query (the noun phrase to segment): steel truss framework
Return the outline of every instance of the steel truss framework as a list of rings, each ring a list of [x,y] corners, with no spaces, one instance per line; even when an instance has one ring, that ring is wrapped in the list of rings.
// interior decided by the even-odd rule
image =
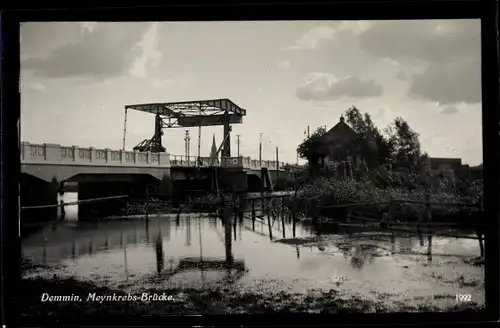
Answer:
[[[133,148],[140,151],[165,152],[166,150],[162,145],[161,138],[163,134],[162,128],[174,128],[199,127],[201,136],[201,127],[223,125],[224,127],[224,138],[222,152],[222,156],[230,156],[230,138],[231,124],[241,124],[243,121],[243,116],[246,116],[246,111],[227,98],[219,99],[177,102],[161,103],[153,103],[129,105],[125,105],[125,120],[124,125],[123,148],[125,148],[127,112],[130,109],[153,114],[156,116],[155,123],[155,133],[151,139],[147,139]],[[197,143],[200,144],[200,139]]]
[[[237,124],[242,123],[243,116],[246,116],[246,110],[241,108],[229,99],[216,99],[212,100],[206,100],[179,102],[139,104],[125,106],[126,110],[131,109],[161,116],[162,122],[162,127],[167,128],[181,128],[188,127],[211,126],[223,125],[226,114],[230,124]]]

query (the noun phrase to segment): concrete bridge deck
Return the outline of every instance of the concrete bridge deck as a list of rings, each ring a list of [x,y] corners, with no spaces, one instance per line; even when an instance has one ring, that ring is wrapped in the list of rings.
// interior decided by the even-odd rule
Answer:
[[[27,142],[21,142],[21,173],[29,174],[50,183],[54,178],[59,182],[64,181],[78,174],[148,174],[161,180],[166,170],[176,168],[202,167],[215,166],[245,171],[259,170],[263,167],[274,171],[284,170],[284,163],[273,161],[261,161],[242,156],[236,157],[223,157],[219,160],[213,161],[208,157],[202,157],[199,164],[196,157],[189,157],[164,153],[156,153],[105,149],[97,149],[92,147],[84,148],[76,146],[63,146],[56,144],[31,144]]]

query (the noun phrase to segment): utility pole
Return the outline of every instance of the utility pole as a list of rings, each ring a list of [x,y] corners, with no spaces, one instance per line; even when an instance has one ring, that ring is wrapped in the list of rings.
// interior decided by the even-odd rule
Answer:
[[[240,135],[236,135],[237,139],[237,155],[239,158],[240,154]]]
[[[185,139],[184,137],[185,143],[185,153],[186,159],[190,160],[189,159],[190,153],[190,139],[189,130],[185,130]]]
[[[309,140],[310,136],[310,126],[307,126],[307,137]]]
[[[262,163],[262,138],[263,134],[261,132],[260,134],[259,149],[259,164],[261,167]]]
[[[201,120],[200,123],[198,130],[198,148],[197,161],[197,165],[198,167],[201,159],[200,155],[201,139]],[[202,111],[200,107],[200,116],[202,115]]]
[[[278,180],[279,177],[279,149],[280,148],[276,147],[276,176]]]

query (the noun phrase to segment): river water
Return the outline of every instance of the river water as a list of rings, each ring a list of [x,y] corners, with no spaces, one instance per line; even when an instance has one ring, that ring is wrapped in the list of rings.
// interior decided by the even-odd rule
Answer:
[[[48,225],[22,240],[22,254],[35,263],[54,265],[53,268],[29,273],[30,276],[58,275],[72,277],[123,290],[136,291],[146,288],[154,281],[156,287],[175,287],[204,288],[222,285],[244,291],[309,293],[313,290],[338,290],[347,298],[355,295],[368,299],[379,299],[383,297],[393,304],[433,304],[444,307],[456,304],[455,294],[471,294],[475,303],[484,305],[484,267],[467,264],[470,259],[480,255],[478,240],[433,236],[418,236],[405,233],[394,233],[379,231],[362,231],[346,233],[323,233],[318,237],[318,230],[306,224],[297,224],[295,229],[286,221],[283,235],[282,223],[277,220],[273,225],[270,238],[268,225],[248,218],[236,222],[231,231],[232,246],[229,250],[238,266],[230,273],[221,266],[226,261],[228,252],[224,227],[220,219],[206,215],[195,214],[167,215],[152,217],[147,221],[141,218],[100,222],[77,222],[77,206],[67,208],[65,221]],[[66,203],[76,200],[76,194],[68,193],[63,196]]]

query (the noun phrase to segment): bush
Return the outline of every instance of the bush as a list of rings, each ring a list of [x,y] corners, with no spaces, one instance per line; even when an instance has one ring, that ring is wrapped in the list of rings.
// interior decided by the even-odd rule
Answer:
[[[453,177],[429,176],[425,179],[418,175],[405,172],[395,172],[385,179],[375,172],[371,172],[359,181],[351,180],[339,180],[329,177],[319,177],[299,187],[298,192],[298,198],[304,204],[313,205],[320,206],[360,203],[381,203],[393,200],[408,201],[424,201],[426,193],[430,193],[432,203],[471,203],[482,195],[482,182],[475,182],[459,181]],[[478,209],[456,205],[458,206],[432,206],[431,210],[433,217],[442,219],[457,219],[461,217],[469,218]],[[422,217],[425,212],[425,204],[397,202],[393,204],[396,218],[406,220],[414,220]],[[359,208],[360,211],[378,214],[389,210],[389,204],[378,204]],[[426,183],[430,184],[424,188]]]

